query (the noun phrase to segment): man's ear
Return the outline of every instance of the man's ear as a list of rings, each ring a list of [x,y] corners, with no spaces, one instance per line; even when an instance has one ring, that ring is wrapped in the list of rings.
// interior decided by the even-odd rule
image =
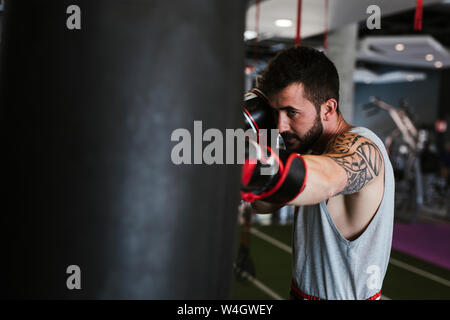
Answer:
[[[329,99],[324,103],[322,104],[321,109],[322,115],[322,120],[326,121],[330,119],[330,117],[336,113],[336,111],[338,104],[336,100],[332,98],[330,99]]]

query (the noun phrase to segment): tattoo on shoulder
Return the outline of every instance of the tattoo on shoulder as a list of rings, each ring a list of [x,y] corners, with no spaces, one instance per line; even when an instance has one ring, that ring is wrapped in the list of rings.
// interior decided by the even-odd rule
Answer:
[[[330,155],[328,156],[344,169],[347,175],[347,184],[343,191],[339,194],[351,194],[359,191],[373,179],[380,174],[383,162],[382,155],[374,143],[367,141],[362,142],[354,148],[352,148],[362,136],[353,134],[351,136],[344,134],[334,142],[330,149],[331,149],[332,153],[344,153],[345,155],[340,156]],[[353,152],[349,153],[351,149]]]
[[[344,133],[334,138],[329,144],[326,152],[324,153],[347,153],[349,152],[351,147],[362,137],[354,133]]]

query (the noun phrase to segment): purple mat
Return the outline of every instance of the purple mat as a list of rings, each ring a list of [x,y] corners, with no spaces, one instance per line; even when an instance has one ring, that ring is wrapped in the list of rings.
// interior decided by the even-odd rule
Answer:
[[[394,223],[393,241],[392,246],[395,249],[443,267],[450,270],[450,225],[420,224],[412,224]]]

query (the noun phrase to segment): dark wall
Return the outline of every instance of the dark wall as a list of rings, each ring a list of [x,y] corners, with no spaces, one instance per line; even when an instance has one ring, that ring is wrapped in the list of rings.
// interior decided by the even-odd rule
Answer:
[[[450,69],[445,69],[440,72],[440,83],[439,106],[439,113],[438,111],[440,117],[445,118],[450,117]]]

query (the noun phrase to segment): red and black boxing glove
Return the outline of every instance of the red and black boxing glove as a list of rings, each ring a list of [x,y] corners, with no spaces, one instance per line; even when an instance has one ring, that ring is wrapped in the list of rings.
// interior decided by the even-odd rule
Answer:
[[[250,128],[252,129],[254,133],[258,134],[261,129],[266,129],[270,132],[270,129],[276,129],[276,120],[274,117],[274,113],[272,109],[266,96],[258,88],[253,88],[244,94],[243,109],[243,114],[245,122],[245,128],[246,130]]]
[[[246,154],[245,161],[242,168],[241,183],[241,196],[244,201],[251,202],[259,200],[283,205],[293,200],[304,190],[306,183],[307,170],[305,162],[302,156],[297,153],[290,153],[285,150],[279,149],[274,150],[268,146],[262,146],[253,141],[249,140],[246,145]]]
[[[280,148],[284,148],[284,142],[281,136],[276,129],[277,129],[277,118],[276,120],[274,109],[270,106],[269,101],[265,94],[257,88],[253,88],[244,94],[243,109],[242,108],[245,124],[245,130],[251,129],[255,136],[255,141],[261,144],[268,144]]]

